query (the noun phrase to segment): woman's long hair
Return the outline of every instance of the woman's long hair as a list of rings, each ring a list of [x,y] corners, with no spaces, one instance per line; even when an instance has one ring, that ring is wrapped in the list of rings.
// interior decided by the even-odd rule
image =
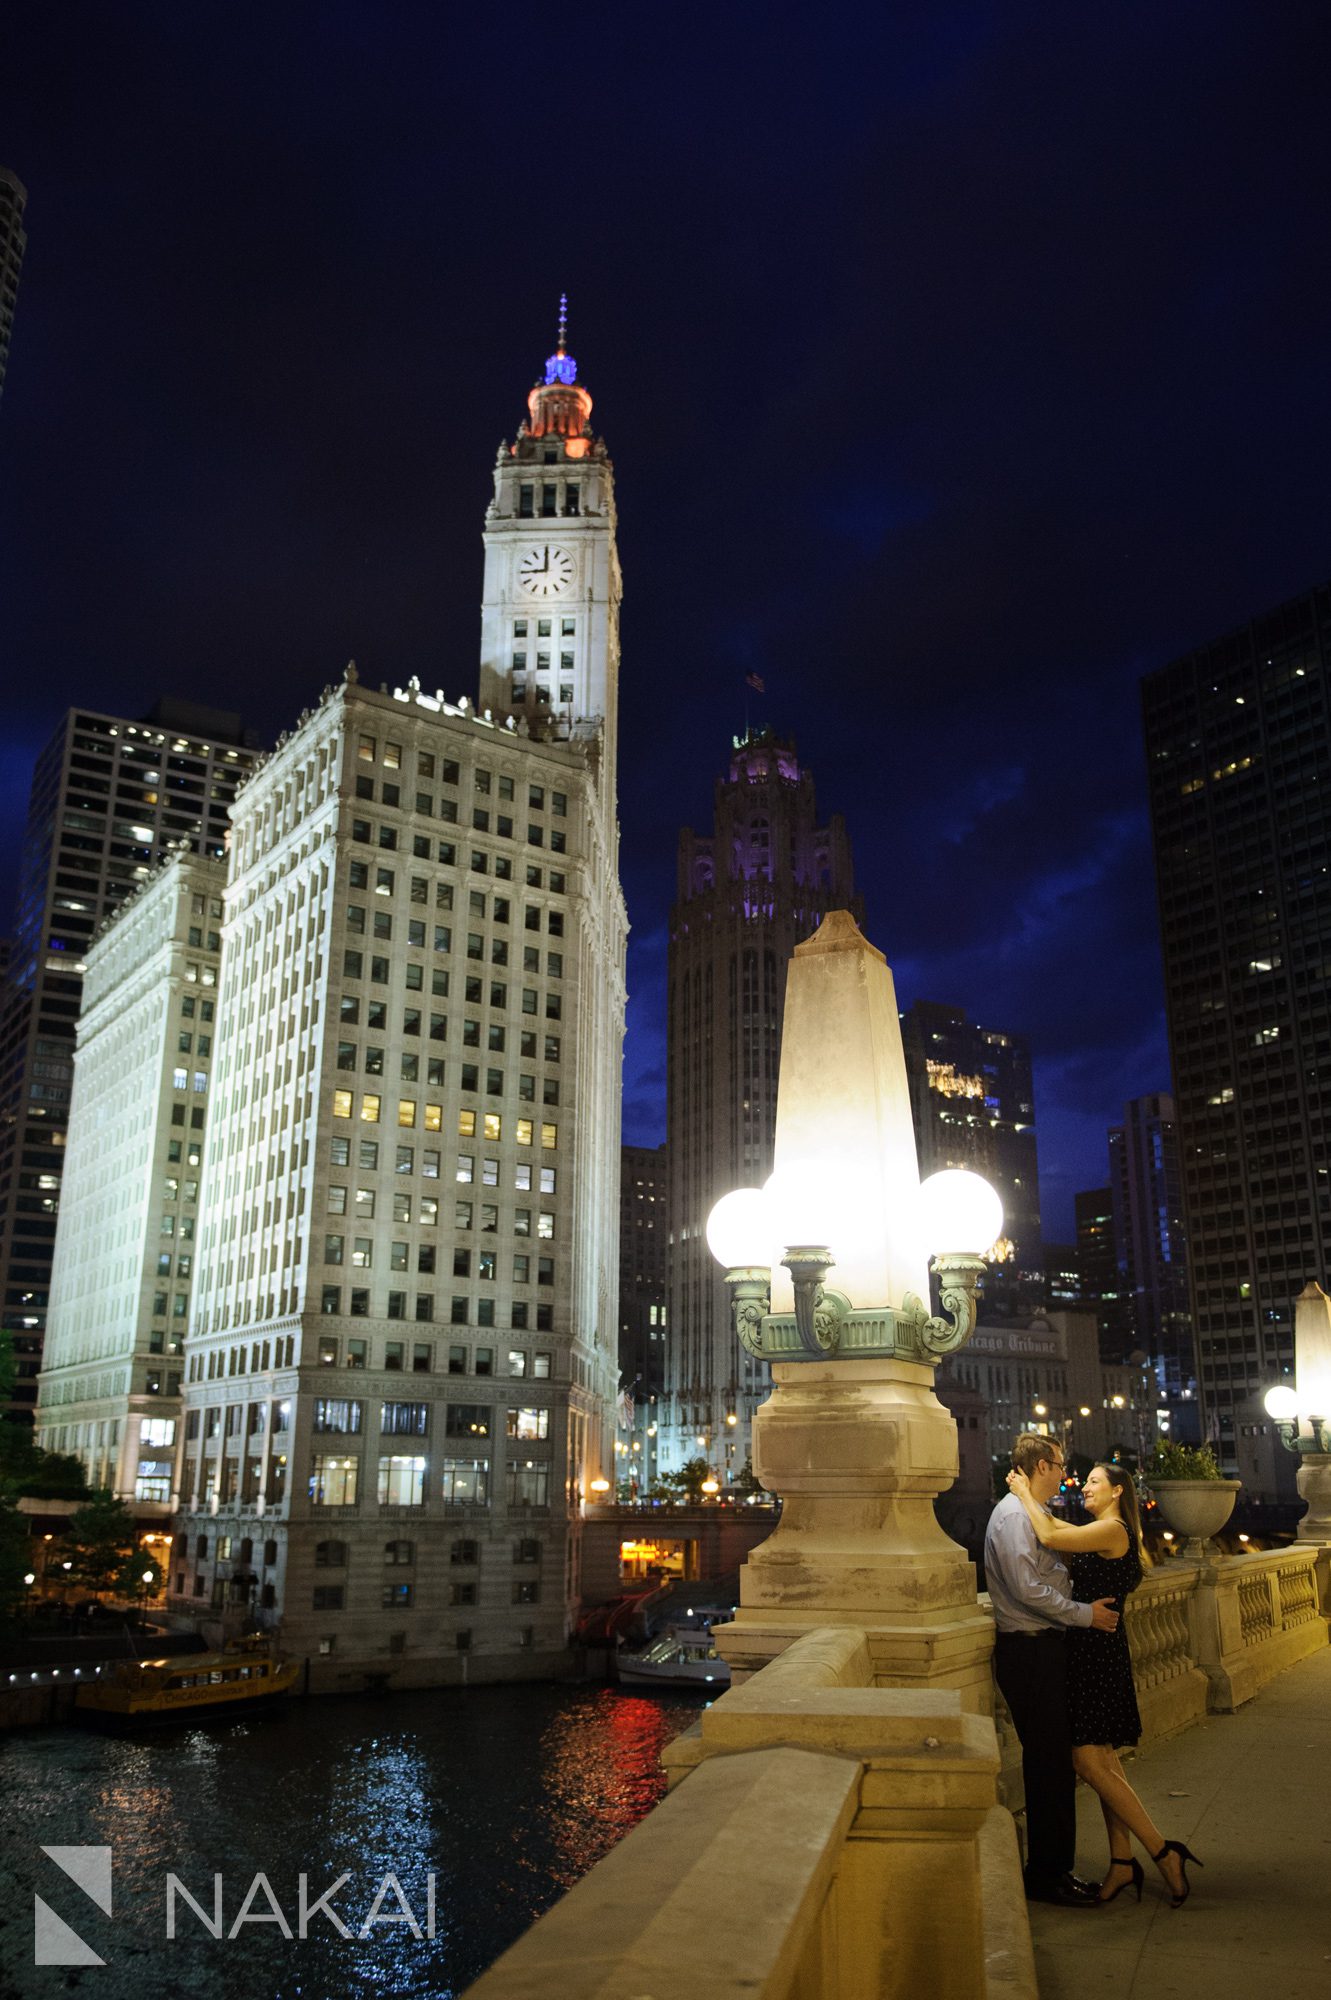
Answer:
[[[1143,1567],[1151,1567],[1150,1558],[1144,1543],[1137,1491],[1132,1473],[1124,1465],[1102,1460],[1096,1462],[1096,1468],[1104,1471],[1112,1486],[1120,1489],[1117,1495],[1120,1516],[1136,1549]]]

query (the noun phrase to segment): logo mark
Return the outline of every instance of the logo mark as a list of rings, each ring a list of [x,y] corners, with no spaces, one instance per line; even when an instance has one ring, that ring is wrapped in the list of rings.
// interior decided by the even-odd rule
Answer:
[[[103,1966],[106,1962],[40,1896],[34,1895],[34,1964],[44,1966]],[[59,1867],[106,1916],[112,1914],[112,1849],[108,1846],[43,1846],[41,1851]]]

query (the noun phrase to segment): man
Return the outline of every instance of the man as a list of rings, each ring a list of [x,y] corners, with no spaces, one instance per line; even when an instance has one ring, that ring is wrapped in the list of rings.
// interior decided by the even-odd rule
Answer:
[[[1075,1784],[1067,1715],[1065,1632],[1070,1625],[1113,1631],[1119,1622],[1109,1598],[1085,1605],[1068,1596],[1068,1574],[1061,1560],[1039,1542],[1020,1500],[1010,1492],[994,1507],[985,1537],[985,1574],[997,1626],[993,1669],[1022,1746],[1027,1829],[1026,1894],[1029,1899],[1087,1907],[1097,1902],[1098,1888],[1072,1874],[1076,1843]],[[1062,1482],[1065,1465],[1060,1447],[1048,1436],[1026,1433],[1017,1438],[1012,1455],[1014,1468],[1026,1474],[1034,1498],[1046,1508]]]

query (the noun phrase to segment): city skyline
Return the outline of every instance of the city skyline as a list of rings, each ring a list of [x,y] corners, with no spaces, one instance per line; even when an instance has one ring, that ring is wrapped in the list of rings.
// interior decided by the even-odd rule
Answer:
[[[707,811],[696,743],[720,756],[745,714],[793,735],[844,812],[861,858],[869,928],[893,963],[903,1004],[930,997],[1029,1036],[1035,1061],[1046,1232],[1070,1238],[1072,1194],[1099,1179],[1102,1133],[1126,1100],[1169,1083],[1136,694],[1139,676],[1316,583],[1326,570],[1326,505],[1313,476],[1328,403],[1309,288],[1326,240],[1307,104],[1326,39],[1318,21],[1273,29],[1180,6],[1110,29],[1046,8],[1039,32],[990,17],[866,23],[852,47],[791,14],[713,24],[709,69],[669,71],[655,95],[635,78],[634,25],[584,50],[578,76],[627,171],[593,178],[574,228],[525,229],[561,159],[558,118],[543,112],[531,146],[496,147],[500,30],[391,23],[375,32],[391,90],[362,92],[362,23],[293,13],[258,76],[246,42],[147,14],[58,49],[59,22],[24,19],[0,98],[31,237],[0,419],[0,555],[13,700],[4,771],[16,820],[36,750],[69,705],[144,710],[159,689],[245,708],[266,738],[352,655],[367,677],[457,686],[479,610],[473,567],[442,555],[473,532],[498,410],[528,354],[551,338],[560,291],[630,471],[622,552],[631,586],[621,738],[625,879],[633,927],[625,1137],[651,1142],[663,1132],[665,949],[675,830]],[[101,229],[109,159],[118,162],[116,230]],[[725,227],[711,228],[718,176],[728,188]]]

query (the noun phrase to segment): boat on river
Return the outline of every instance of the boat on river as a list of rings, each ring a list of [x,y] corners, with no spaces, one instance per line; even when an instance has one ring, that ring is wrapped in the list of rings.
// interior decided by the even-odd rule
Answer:
[[[258,1708],[288,1693],[297,1680],[301,1663],[267,1651],[239,1649],[218,1653],[194,1653],[175,1657],[123,1661],[102,1669],[95,1680],[80,1683],[75,1700],[75,1716],[90,1721],[153,1721],[181,1719],[226,1719]]]
[[[730,1684],[730,1668],[716,1651],[710,1631],[696,1628],[674,1627],[638,1652],[620,1651],[616,1656],[616,1672],[620,1682],[634,1685],[712,1686],[719,1692]]]

